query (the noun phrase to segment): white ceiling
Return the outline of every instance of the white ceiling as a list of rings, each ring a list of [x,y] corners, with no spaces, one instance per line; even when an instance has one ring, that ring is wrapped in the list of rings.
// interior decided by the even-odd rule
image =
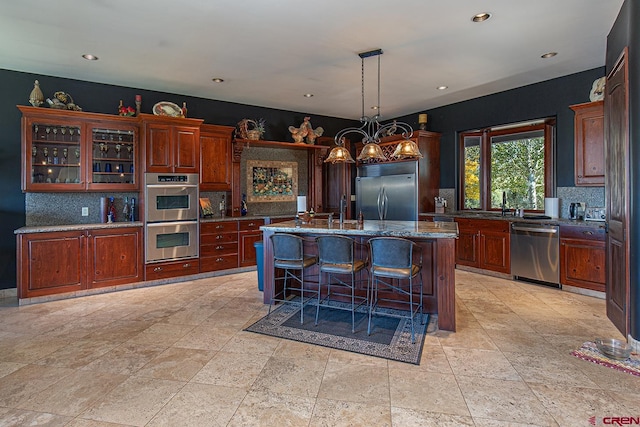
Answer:
[[[0,7],[0,68],[201,97],[308,113],[355,119],[361,116],[361,61],[357,53],[381,48],[381,105],[383,118],[396,117],[605,65],[606,37],[624,0],[321,0],[317,1],[279,0],[2,0]],[[365,113],[369,115],[377,97],[377,58],[365,59]],[[471,16],[485,11],[493,14],[485,23],[471,23]],[[99,57],[99,61],[87,61],[80,56],[88,52]],[[541,55],[554,50],[559,54],[551,59],[540,59]],[[62,88],[43,88],[46,96]],[[213,84],[212,77],[222,77],[225,83]],[[78,104],[82,105],[80,94],[72,94]],[[449,87],[444,92],[435,89],[442,84]],[[315,94],[310,98],[302,97],[306,92]]]

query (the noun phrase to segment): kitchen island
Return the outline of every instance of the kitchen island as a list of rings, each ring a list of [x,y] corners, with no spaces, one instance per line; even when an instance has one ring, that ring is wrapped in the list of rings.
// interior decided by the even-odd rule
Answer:
[[[424,289],[423,302],[425,312],[438,315],[438,329],[456,331],[455,312],[455,240],[459,234],[456,222],[398,221],[385,221],[365,220],[361,226],[355,220],[348,220],[341,223],[335,219],[331,224],[327,219],[313,219],[308,222],[287,221],[259,227],[263,231],[264,281],[264,289],[263,300],[267,305],[271,299],[274,273],[273,262],[273,249],[270,236],[278,232],[295,234],[305,238],[305,252],[316,253],[314,238],[318,236],[332,234],[352,237],[358,244],[359,256],[366,258],[368,249],[366,243],[369,238],[383,236],[407,238],[421,247],[423,264],[422,275]],[[366,285],[362,284],[358,290],[361,295],[366,295]],[[317,287],[317,281],[309,280],[304,286]],[[389,298],[395,295],[384,295]]]

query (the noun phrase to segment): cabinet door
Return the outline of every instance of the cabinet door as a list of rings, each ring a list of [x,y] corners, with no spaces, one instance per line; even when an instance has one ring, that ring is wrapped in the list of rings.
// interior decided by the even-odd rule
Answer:
[[[88,163],[92,167],[88,170],[89,176],[86,188],[93,190],[110,191],[137,191],[139,188],[137,159],[138,155],[138,126],[122,124],[114,122],[89,123],[87,127],[88,136],[91,140],[87,150],[90,158]]]
[[[243,220],[239,222],[239,265],[240,267],[256,265],[256,254],[254,244],[255,242],[262,241],[262,233],[259,229],[260,226],[265,224],[263,220]]]
[[[603,242],[597,242],[582,240],[562,239],[560,245],[560,278],[561,284],[573,286],[604,292],[606,278],[604,264],[605,266],[605,246]]]
[[[459,227],[459,236],[455,243],[456,249],[456,264],[464,265],[474,267],[479,267],[478,255],[479,249],[478,245],[479,233],[477,229],[465,228]]]
[[[147,123],[145,129],[145,154],[146,172],[173,172],[173,158],[171,140],[172,131],[171,126],[165,124]]]
[[[146,264],[145,269],[145,280],[157,280],[190,275],[198,274],[199,270],[199,260],[198,258],[183,260],[158,263]]]
[[[575,184],[578,186],[604,186],[604,113],[603,100],[589,103],[577,105],[571,107],[575,112],[574,126],[575,150]]]
[[[88,263],[87,280],[89,288],[112,286],[120,284],[137,282],[143,280],[143,266],[142,251],[143,243],[141,227],[128,227],[109,230],[90,230],[88,238]]]
[[[83,133],[84,126],[82,121],[70,119],[60,114],[31,115],[27,107],[22,107],[23,114],[22,123],[22,190],[43,192],[50,191],[81,191],[85,189],[86,173],[81,165],[85,162],[84,155]]]
[[[173,129],[174,159],[174,172],[179,173],[198,173],[199,169],[199,128],[184,126],[177,126]]]
[[[479,268],[509,274],[510,272],[510,238],[509,234],[504,232],[483,230],[480,235],[480,247]]]
[[[231,172],[232,168],[231,147],[232,127],[206,125],[202,125],[200,131],[200,191],[231,191]]]
[[[25,234],[18,235],[18,298],[28,298],[81,290],[86,288],[86,282],[84,274],[86,270],[86,247],[84,230],[75,232],[60,232]]]

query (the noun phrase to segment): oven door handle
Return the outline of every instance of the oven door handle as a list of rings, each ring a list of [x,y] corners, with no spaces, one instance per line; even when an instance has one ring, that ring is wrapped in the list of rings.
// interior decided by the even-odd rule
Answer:
[[[553,228],[530,227],[520,227],[513,225],[512,228],[513,231],[517,231],[534,232],[550,234],[555,234],[559,231],[557,229]]]
[[[148,227],[160,227],[169,226],[190,225],[197,225],[199,221],[195,220],[190,220],[186,221],[175,221],[153,222],[147,222],[146,225]]]
[[[187,189],[196,188],[199,186],[195,184],[182,184],[178,185],[156,184],[146,184],[145,188],[162,189],[178,189],[182,190]]]

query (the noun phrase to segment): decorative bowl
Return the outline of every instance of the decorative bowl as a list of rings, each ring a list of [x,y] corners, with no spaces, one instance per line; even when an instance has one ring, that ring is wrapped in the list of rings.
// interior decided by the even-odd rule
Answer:
[[[631,346],[627,343],[623,341],[611,338],[596,338],[595,343],[598,349],[606,356],[613,359],[618,360],[624,360],[630,357],[631,351]]]

